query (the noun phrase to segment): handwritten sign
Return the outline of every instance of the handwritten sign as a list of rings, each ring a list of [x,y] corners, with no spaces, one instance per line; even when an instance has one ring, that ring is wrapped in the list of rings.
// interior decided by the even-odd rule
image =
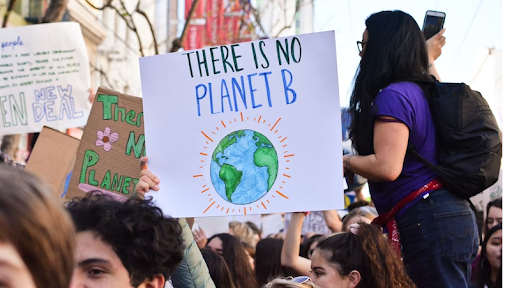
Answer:
[[[139,160],[141,156],[145,155],[145,147],[144,122],[141,98],[126,95],[100,87],[97,92],[95,100],[77,153],[77,157],[68,190],[65,196],[68,200],[76,196],[80,197],[94,190],[100,190],[121,200],[133,194],[137,185],[140,172]]]
[[[63,23],[41,24],[14,28],[0,29],[1,48],[0,53],[0,134],[4,135],[34,132],[39,132],[45,125],[55,129],[61,129],[82,126],[86,123],[89,111],[87,100],[90,85],[89,62],[85,45],[79,23]]]
[[[155,200],[164,211],[176,217],[191,217],[274,213],[279,212],[343,209],[343,184],[341,130],[334,32],[323,32],[292,37],[264,40],[140,58],[141,80],[144,104],[148,155],[150,159],[150,168],[161,180],[161,192],[154,194]]]
[[[332,234],[326,223],[322,211],[312,211],[309,215],[305,217],[301,232],[301,235],[314,234],[318,234],[325,235]],[[285,213],[285,231],[288,229],[289,223],[291,219],[292,213]]]

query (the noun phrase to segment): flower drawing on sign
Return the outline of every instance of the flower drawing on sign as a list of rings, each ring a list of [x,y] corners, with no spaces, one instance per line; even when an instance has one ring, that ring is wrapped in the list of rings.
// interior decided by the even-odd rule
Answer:
[[[104,150],[108,153],[112,148],[112,144],[116,142],[117,141],[119,137],[118,133],[111,133],[111,129],[107,126],[104,131],[97,131],[97,139],[95,145],[99,147],[99,146],[103,146]]]

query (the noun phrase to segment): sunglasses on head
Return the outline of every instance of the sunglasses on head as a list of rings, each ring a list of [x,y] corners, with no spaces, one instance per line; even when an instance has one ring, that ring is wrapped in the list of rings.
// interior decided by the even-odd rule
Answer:
[[[295,277],[291,279],[291,283],[292,282],[300,284],[303,284],[309,282],[311,282],[311,279],[307,276],[297,276],[299,277]]]

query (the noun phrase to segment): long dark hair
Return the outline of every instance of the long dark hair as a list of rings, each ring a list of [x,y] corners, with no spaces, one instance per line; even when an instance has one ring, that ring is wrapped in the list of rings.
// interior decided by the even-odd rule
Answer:
[[[255,269],[256,277],[258,281],[260,286],[264,285],[269,281],[275,278],[280,277],[286,276],[281,265],[281,253],[284,242],[284,239],[271,238],[267,238],[262,240],[258,243],[256,247],[255,262]]]
[[[247,258],[245,250],[241,242],[231,234],[223,233],[212,236],[209,241],[217,237],[222,241],[223,255],[222,255],[230,271],[234,283],[237,288],[257,288],[258,286],[254,273]]]
[[[381,230],[375,226],[361,222],[357,236],[351,232],[340,233],[322,238],[317,245],[314,253],[320,253],[337,271],[342,276],[347,276],[351,271],[355,270],[359,272],[361,276],[361,281],[357,287],[388,288],[388,287],[399,288],[411,288],[416,287],[412,281],[407,275],[404,267],[400,259],[382,235]]]
[[[489,262],[487,258],[487,245],[490,239],[492,234],[493,234],[499,230],[502,230],[502,224],[500,223],[488,230],[485,236],[484,241],[482,245],[482,249],[480,259],[479,267],[481,270],[477,277],[477,288],[482,288],[486,285],[490,288],[502,288],[502,272],[500,266],[500,272],[497,280],[495,284],[491,280],[491,267]]]
[[[201,249],[201,253],[206,263],[209,270],[210,275],[216,287],[235,288],[229,269],[224,259],[219,255],[215,252],[208,248]]]
[[[484,227],[484,234],[487,234],[489,230],[488,228],[487,221],[487,220],[489,213],[491,207],[495,207],[501,209],[502,209],[502,198],[500,197],[488,203],[486,209],[486,219]]]
[[[383,11],[371,15],[366,21],[366,27],[369,36],[365,47],[365,51],[355,75],[349,110],[352,120],[349,135],[354,147],[360,155],[366,155],[373,154],[373,120],[371,115],[373,102],[380,90],[393,83],[408,80],[416,80],[431,81],[428,75],[428,56],[425,39],[415,20],[408,14],[401,11]]]

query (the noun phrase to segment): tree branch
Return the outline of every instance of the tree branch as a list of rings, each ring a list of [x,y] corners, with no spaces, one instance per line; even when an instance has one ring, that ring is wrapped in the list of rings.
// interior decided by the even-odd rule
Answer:
[[[195,12],[197,6],[200,0],[194,0],[194,1],[188,14],[182,33],[180,37],[173,40],[172,45],[170,52],[175,52],[182,48],[182,43],[186,36],[186,34],[190,25],[190,22]]]
[[[47,23],[60,22],[66,10],[67,5],[69,0],[52,0],[47,10],[46,11],[44,16],[42,20],[42,23]]]
[[[257,25],[264,35],[267,36],[265,29],[261,23],[261,21],[260,14],[258,10],[254,8],[248,0],[241,0],[239,1],[245,4],[250,6],[250,10],[255,19]]]
[[[5,12],[3,21],[2,28],[5,28],[7,25],[10,14],[13,9],[16,2],[16,0],[9,0],[9,1],[6,12]]]
[[[90,67],[93,68],[95,72],[99,72],[102,77],[106,80],[107,84],[111,89],[115,90],[114,87],[114,85],[112,85],[109,79],[107,74],[101,69],[95,66],[90,63]]]
[[[147,14],[139,8],[140,0],[135,11],[143,16],[146,20],[148,24],[152,34],[154,43],[155,55],[158,55],[159,53],[157,40],[155,32],[153,27]]]
[[[279,37],[279,35],[287,29],[293,28],[292,27],[293,23],[295,20],[297,14],[300,10],[301,6],[303,0],[297,0],[296,3],[296,5],[293,17],[292,16],[292,21],[287,25],[281,28],[277,34],[273,37],[275,38]],[[285,9],[285,14],[286,14],[286,10]],[[285,20],[286,18],[286,16],[285,15]]]
[[[85,0],[88,5],[92,7],[92,8],[96,10],[100,10],[100,11],[105,9],[106,8],[112,8],[112,4],[111,4],[113,0],[109,0],[105,5],[101,7],[97,7],[88,0]]]

